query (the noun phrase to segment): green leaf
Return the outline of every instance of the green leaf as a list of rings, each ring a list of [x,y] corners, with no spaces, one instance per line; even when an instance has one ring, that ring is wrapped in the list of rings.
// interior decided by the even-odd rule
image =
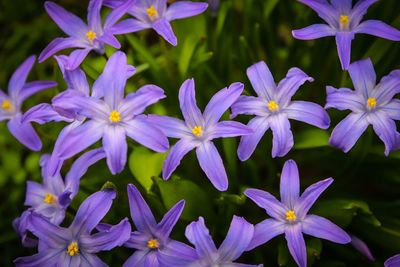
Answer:
[[[296,136],[295,149],[307,149],[328,146],[329,134],[326,130],[316,129],[309,129],[303,131]]]

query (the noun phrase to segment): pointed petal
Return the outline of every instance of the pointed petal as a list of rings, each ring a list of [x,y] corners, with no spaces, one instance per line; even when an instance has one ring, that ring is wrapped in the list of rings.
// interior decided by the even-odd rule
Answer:
[[[400,31],[393,27],[381,21],[377,20],[368,20],[363,22],[355,29],[355,33],[360,33],[367,34],[394,41],[400,41]]]
[[[242,136],[239,145],[237,153],[240,160],[244,161],[250,158],[259,142],[269,127],[268,119],[264,117],[256,117],[252,119],[251,119],[248,124],[247,126],[253,130],[253,133],[249,135]]]
[[[338,53],[339,59],[343,70],[347,70],[349,67],[351,59],[351,45],[352,41],[354,38],[354,33],[352,32],[338,32],[336,35],[336,42]]]
[[[153,238],[153,233],[147,232],[143,232],[135,231],[130,234],[130,238],[124,243],[124,247],[133,248],[133,249],[142,250],[149,250],[148,246],[147,248],[147,243],[149,240],[149,239]],[[110,225],[107,225],[108,229],[110,228]],[[99,224],[98,227],[96,228],[99,228]]]
[[[92,49],[93,48],[87,48],[83,49],[77,49],[72,52],[68,57],[66,66],[64,67],[68,70],[73,70],[79,67],[88,54]]]
[[[217,149],[213,143],[209,141],[201,143],[202,144],[197,147],[196,152],[197,158],[202,169],[205,173],[210,181],[214,186],[214,187],[220,191],[225,191],[228,187],[228,180],[226,172],[220,155],[219,154]]]
[[[368,114],[368,119],[372,125],[375,132],[384,143],[385,145],[385,155],[388,156],[391,151],[395,150],[400,148],[400,135],[397,131],[396,123],[384,112],[380,111],[376,111]]]
[[[364,0],[362,1],[357,1],[351,11],[350,16],[351,26],[355,26],[359,24],[363,17],[367,12],[368,8],[379,0]]]
[[[290,123],[286,114],[282,113],[271,115],[268,119],[269,125],[273,133],[273,138],[272,157],[282,157],[286,155],[290,151],[294,144],[293,135],[291,129]]]
[[[397,255],[396,255],[392,257],[385,261],[384,266],[387,267],[398,267],[400,264],[400,254],[399,254]]]
[[[210,261],[212,261],[215,253],[217,253],[217,250],[211,236],[210,237],[209,231],[205,225],[203,217],[199,217],[199,220],[191,223],[186,227],[185,235],[190,242],[195,246],[197,253],[200,258],[204,258]]]
[[[378,103],[383,104],[385,104],[392,100],[395,95],[399,93],[400,93],[400,70],[396,70],[394,71],[393,71],[388,75],[382,78],[379,84],[375,88],[372,93],[372,96],[376,98]]]
[[[214,139],[215,138],[224,138],[240,136],[249,135],[253,133],[253,130],[249,127],[241,123],[234,121],[223,121],[216,124],[212,131],[211,136],[210,138]]]
[[[306,246],[302,233],[301,224],[293,224],[295,225],[291,225],[285,229],[285,238],[286,238],[289,250],[290,253],[299,267],[306,267],[307,265],[307,259]]]
[[[195,93],[195,88],[194,79],[187,79],[182,85],[179,90],[179,98],[180,106],[184,119],[186,123],[190,127],[200,126],[204,125],[204,120],[200,110],[196,104]]]
[[[128,197],[130,209],[131,216],[136,227],[140,232],[146,232],[151,233],[155,229],[157,224],[151,211],[149,207],[140,193],[136,187],[132,184],[128,184]]]
[[[315,215],[307,215],[302,222],[302,230],[305,234],[324,239],[337,243],[342,244],[348,244],[351,240],[350,236],[346,232],[336,225],[330,221],[322,217]]]
[[[28,76],[35,62],[36,58],[35,56],[30,56],[15,70],[9,81],[8,86],[8,92],[10,97],[15,101],[19,98],[20,92],[25,84]]]
[[[17,115],[17,116],[8,121],[7,125],[10,132],[20,143],[24,145],[28,148],[33,151],[37,151],[41,150],[42,146],[42,143],[38,135],[30,123],[22,123],[21,121],[21,117]]]
[[[225,88],[217,92],[211,99],[207,105],[204,111],[204,118],[206,122],[206,125],[212,125],[217,123],[226,110],[230,108],[233,103],[237,100],[243,91],[244,87],[243,83],[233,83],[227,88]]]
[[[338,24],[337,17],[338,13],[333,6],[327,3],[327,1],[323,0],[324,1],[316,0],[298,0],[299,2],[304,4],[308,6],[314,10],[319,16],[329,24],[332,26],[338,26]]]
[[[369,59],[370,58],[358,61],[351,64],[348,70],[354,85],[356,91],[363,95],[367,99],[375,87],[376,83],[376,74],[371,60]]]
[[[45,197],[46,192],[45,188],[40,184],[36,182],[31,181],[27,181],[26,185],[26,196],[25,200],[24,205],[29,206],[36,206],[39,204],[43,203],[44,195]]]
[[[169,236],[173,228],[179,219],[180,216],[183,210],[185,205],[185,201],[181,200],[172,207],[164,216],[160,223],[158,224],[157,229],[160,233],[162,237],[166,239],[170,237]]]
[[[48,249],[48,250],[40,252],[40,253],[30,256],[17,258],[14,262],[14,264],[18,267],[27,267],[48,266],[55,266],[57,262],[59,257],[61,257],[62,253],[62,249]]]
[[[337,89],[328,85],[326,88],[327,96],[325,108],[334,108],[340,110],[351,110],[354,112],[362,112],[365,108],[364,98],[359,94],[358,94],[353,90],[346,88],[341,88]]]
[[[281,200],[289,209],[293,209],[293,208],[299,197],[300,185],[299,173],[298,168],[296,162],[292,160],[285,161],[281,175],[280,186],[280,190]]]
[[[391,119],[396,120],[400,120],[400,100],[398,99],[394,99],[382,107],[381,108]]]
[[[265,191],[257,189],[247,189],[244,193],[246,196],[250,198],[253,202],[266,211],[268,215],[278,220],[280,220],[285,217],[286,211],[287,208],[272,195],[269,193]]]
[[[267,219],[255,225],[254,229],[254,233],[253,237],[251,241],[245,251],[249,251],[259,246],[268,242],[268,241],[281,234],[284,233],[285,229],[285,224],[284,222],[273,219]]]
[[[367,128],[369,124],[366,118],[366,115],[362,113],[351,113],[336,126],[332,132],[331,136],[329,140],[329,144],[340,149],[346,153],[353,147],[359,138]]]
[[[159,252],[158,259],[162,267],[163,266],[172,266],[183,267],[189,265],[198,259],[196,251],[191,247],[183,243],[177,241],[171,240],[168,244],[166,248],[165,248]]]
[[[81,69],[69,70],[65,69],[68,61],[68,57],[63,55],[61,56],[55,56],[55,58],[63,75],[63,77],[67,84],[68,89],[73,89],[78,91],[82,93],[86,96],[89,96],[90,91],[89,89],[89,85],[87,80],[86,75]]]
[[[97,33],[102,32],[102,24],[100,11],[101,11],[102,4],[102,0],[91,0],[90,2],[89,0],[88,13],[87,18],[89,29]]]
[[[220,257],[220,261],[225,262],[233,261],[240,257],[241,255],[246,249],[253,237],[254,230],[254,226],[241,217],[233,216],[233,218],[228,231],[227,235],[225,239],[221,245],[218,250]]]
[[[339,11],[342,14],[347,14],[351,11],[352,5],[352,0],[331,0],[331,3],[335,9]]]
[[[140,250],[136,251],[127,259],[123,265],[123,267],[129,267],[134,266],[141,267],[145,267],[144,262],[146,258],[149,253],[148,251],[143,251]]]
[[[152,25],[148,23],[143,22],[139,20],[131,18],[129,18],[121,21],[108,29],[108,32],[112,34],[118,35],[119,34],[124,34],[136,32],[146,29],[148,29],[152,27]]]
[[[22,89],[19,93],[19,101],[22,102],[31,96],[41,91],[57,86],[57,83],[52,81],[36,81],[32,82],[26,83],[25,84]]]
[[[44,103],[35,106],[29,109],[22,117],[21,121],[22,123],[26,123],[35,122],[39,124],[44,124],[48,122],[55,121],[57,122],[62,121],[68,121],[68,119],[62,116],[57,112],[56,112],[50,104]]]
[[[247,69],[247,75],[251,83],[253,88],[259,97],[264,98],[268,101],[272,99],[275,93],[274,93],[276,86],[273,76],[265,62],[261,61],[251,66]]]
[[[300,29],[291,31],[294,38],[301,40],[312,40],[322,38],[322,37],[335,36],[335,35],[337,31],[333,28],[325,24],[316,24]]]
[[[207,3],[202,2],[180,1],[181,2],[176,2],[171,4],[168,8],[165,14],[164,14],[167,19],[167,20],[171,21],[173,20],[186,18],[198,15],[202,13],[207,9],[208,5]]]
[[[261,97],[245,96],[240,96],[236,102],[231,106],[232,113],[230,116],[231,119],[235,118],[237,115],[242,114],[249,115],[264,116],[268,116],[269,114],[267,107],[268,102]]]
[[[330,186],[333,181],[332,177],[326,179],[313,184],[306,189],[296,203],[294,208],[299,218],[304,218],[309,210],[322,193]]]
[[[117,38],[112,34],[110,33],[103,33],[103,35],[96,39],[100,40],[99,41],[109,45],[116,49],[120,49],[121,47],[121,45]]]
[[[366,243],[357,237],[353,235],[351,235],[351,245],[363,255],[369,260],[371,261],[375,261],[375,259],[372,253]]]
[[[170,23],[166,18],[160,18],[152,25],[153,29],[168,42],[172,45],[175,46],[177,45],[177,38],[174,33]]]
[[[184,138],[180,140],[172,147],[169,153],[165,159],[163,165],[163,171],[162,175],[164,180],[167,180],[176,169],[179,165],[182,158],[190,151],[196,147],[196,144],[187,139]]]
[[[95,255],[87,253],[82,253],[82,257],[80,257],[80,259],[81,261],[79,266],[82,267],[91,267],[95,266],[98,267],[105,267],[109,266],[100,259],[100,258]],[[71,265],[71,267],[73,266],[75,265]]]
[[[69,48],[86,48],[87,44],[76,38],[72,37],[67,37],[69,38],[57,38],[55,39],[50,43],[46,46],[39,56],[39,63],[41,63],[53,55],[62,50]]]
[[[61,248],[69,241],[70,237],[70,232],[66,229],[58,226],[48,221],[48,219],[36,213],[31,213],[28,219],[28,228],[40,241],[45,243],[48,247],[55,248]]]
[[[112,10],[105,19],[104,28],[106,31],[110,28],[114,26],[121,17],[125,15],[127,11],[131,8],[134,2],[134,0],[129,0],[125,1]]]
[[[328,114],[323,107],[317,104],[311,102],[301,101],[292,101],[289,106],[284,109],[289,119],[292,119],[304,122],[322,129],[326,129],[329,128],[330,122],[330,118]]]
[[[181,138],[187,136],[192,136],[192,134],[188,129],[186,125],[182,120],[175,118],[167,116],[163,116],[150,114],[149,116],[148,114],[148,121],[156,126],[168,137],[177,138]]]
[[[126,164],[127,156],[127,150],[126,133],[123,127],[112,125],[106,127],[103,134],[103,147],[106,154],[107,164],[112,174],[116,174],[121,172],[124,168]]]

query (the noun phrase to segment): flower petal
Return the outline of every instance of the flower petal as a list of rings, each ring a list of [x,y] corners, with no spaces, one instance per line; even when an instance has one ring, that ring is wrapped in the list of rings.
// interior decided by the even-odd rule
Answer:
[[[16,102],[19,98],[20,92],[23,88],[26,82],[26,80],[35,62],[36,58],[35,56],[30,56],[15,70],[9,81],[8,86],[8,92],[10,97]]]
[[[312,0],[298,0],[299,2],[304,4],[308,6],[314,10],[319,16],[320,17],[332,26],[338,26],[337,14],[338,12],[334,9],[335,8],[326,2],[328,1]]]
[[[64,55],[60,55],[62,56],[55,56],[55,58],[63,75],[63,77],[67,84],[68,88],[68,89],[72,89],[76,90],[86,96],[89,96],[90,91],[89,89],[89,85],[87,80],[86,75],[81,69],[69,70],[65,69],[68,62],[68,57]]]
[[[102,24],[100,11],[101,11],[102,4],[102,0],[92,0],[90,1],[89,1],[87,17],[88,25],[90,30],[95,32],[98,33],[102,32]]]
[[[119,34],[124,34],[136,32],[141,31],[141,30],[151,28],[152,25],[148,23],[143,22],[139,20],[130,18],[131,19],[126,19],[121,21],[108,29],[108,32],[112,34],[118,35]]]
[[[68,70],[73,70],[79,67],[88,54],[92,49],[93,48],[86,48],[84,49],[77,49],[70,53],[70,54],[67,59],[67,63],[65,67]]]
[[[301,101],[292,101],[289,106],[284,109],[289,119],[292,119],[304,122],[322,129],[326,129],[329,128],[330,122],[330,118],[327,112],[319,105],[311,102]]]
[[[169,153],[165,159],[163,165],[163,171],[162,175],[164,180],[167,180],[176,169],[179,165],[182,158],[190,151],[195,148],[197,144],[187,139],[184,138],[180,140],[172,147]]]
[[[214,126],[210,138],[214,139],[215,138],[224,138],[240,136],[249,135],[253,133],[253,130],[249,127],[239,122],[233,121],[223,121],[218,123]]]
[[[129,267],[134,266],[141,267],[145,267],[144,262],[146,258],[149,253],[150,252],[146,251],[137,250],[127,259],[123,265],[123,267]]]
[[[60,121],[68,121],[68,119],[62,116],[57,112],[55,111],[51,105],[46,103],[42,103],[31,108],[22,116],[21,121],[22,123],[26,123],[35,122],[39,124],[42,124],[53,121],[59,122]]]
[[[208,141],[203,142],[197,147],[196,152],[197,158],[202,169],[210,181],[214,186],[214,187],[220,191],[225,191],[228,187],[228,180],[226,172],[220,155],[219,154],[217,149],[213,143]]]
[[[176,224],[180,217],[185,205],[185,200],[181,200],[172,207],[164,216],[160,223],[158,224],[157,229],[163,238],[167,239],[169,236],[172,230]]]
[[[313,184],[306,189],[296,203],[294,208],[299,218],[304,218],[309,210],[322,193],[330,186],[333,181],[332,177],[326,179]]]
[[[394,99],[390,101],[390,102],[380,108],[392,119],[395,120],[400,120],[400,100],[398,99]]]
[[[352,5],[352,0],[331,0],[331,3],[335,9],[339,11],[342,14],[347,14],[351,11]]]
[[[375,88],[372,93],[372,96],[376,98],[378,103],[383,104],[385,104],[392,100],[395,95],[399,93],[400,93],[400,70],[396,70],[394,71],[393,71],[388,75],[382,78],[380,82]]]
[[[302,222],[302,230],[305,234],[324,239],[337,243],[342,244],[348,244],[351,240],[350,236],[346,232],[336,225],[330,221],[322,217],[315,215],[307,215]]]
[[[143,232],[135,231],[130,234],[130,238],[124,243],[124,247],[133,248],[133,249],[142,250],[149,250],[149,248],[147,246],[147,241],[148,243],[149,239],[154,238],[153,233],[147,232]],[[107,229],[111,228],[110,227],[110,225],[106,225],[109,227]],[[102,227],[106,224],[102,224],[101,227]],[[100,224],[96,227],[99,228]]]
[[[207,3],[202,2],[180,1],[181,2],[176,2],[171,4],[164,15],[169,21],[186,18],[198,15],[202,13],[207,9],[208,5]]]
[[[160,18],[152,25],[153,29],[168,42],[172,45],[175,46],[177,45],[177,38],[174,33],[170,23],[166,18]]]
[[[253,134],[247,135],[242,136],[239,145],[237,153],[240,160],[244,161],[250,158],[259,142],[269,127],[268,119],[264,117],[256,117],[249,121],[250,122],[246,125],[253,130]]]
[[[24,205],[29,206],[36,206],[43,203],[43,202],[46,192],[45,188],[40,184],[36,182],[32,181],[27,181],[26,185],[26,196],[25,200]]]
[[[183,243],[177,241],[171,240],[164,249],[159,252],[158,259],[162,267],[163,266],[172,266],[183,267],[189,265],[198,259],[196,251],[191,247]]]
[[[380,111],[371,112],[368,116],[368,120],[372,125],[375,132],[384,143],[385,145],[385,155],[388,156],[391,151],[395,150],[400,148],[400,135],[397,131],[396,124],[385,112]]]
[[[68,229],[60,227],[48,221],[48,219],[36,213],[31,213],[28,219],[28,228],[35,236],[39,238],[40,242],[44,242],[49,248],[62,248],[67,243],[70,238],[70,233]]]
[[[338,32],[336,35],[336,42],[338,53],[339,59],[343,70],[347,70],[349,67],[351,59],[351,45],[352,41],[354,38],[354,33],[352,32]]]
[[[27,147],[31,150],[33,151],[37,151],[41,150],[42,146],[42,143],[38,135],[30,123],[22,123],[21,121],[21,117],[22,116],[18,115],[17,116],[9,120],[7,124],[8,128],[10,132],[19,142]]]
[[[280,192],[281,200],[289,209],[293,209],[293,208],[299,197],[300,186],[299,181],[299,173],[298,168],[296,162],[292,160],[285,161],[281,175],[280,186]]]
[[[182,85],[179,90],[179,99],[181,111],[187,125],[192,128],[196,126],[204,126],[204,120],[200,110],[196,104],[195,93],[195,88],[194,79],[187,79]]]
[[[253,202],[266,211],[268,215],[278,220],[282,220],[282,218],[285,218],[286,211],[286,207],[280,202],[272,195],[269,193],[265,191],[257,189],[247,189],[244,193],[246,196],[250,198]]]
[[[31,96],[41,91],[57,86],[57,83],[52,81],[36,81],[32,82],[26,83],[25,84],[22,89],[19,93],[19,101],[22,102]]]
[[[356,34],[357,33],[369,34],[371,35],[390,40],[395,41],[400,41],[400,31],[393,27],[381,21],[377,20],[368,20],[363,22],[355,29]]]
[[[17,258],[18,259],[14,260],[14,264],[18,267],[27,267],[48,266],[55,266],[58,260],[58,259],[62,254],[62,250],[60,249],[48,249],[48,250],[40,252],[40,253],[30,256]]]
[[[110,33],[103,33],[103,35],[97,38],[99,41],[109,45],[116,49],[120,49],[121,47],[121,45],[117,38],[112,34]]]
[[[105,20],[104,27],[105,31],[114,26],[121,17],[125,15],[127,11],[131,8],[133,3],[134,3],[134,0],[128,0],[126,1],[114,8],[113,9],[107,16]]]
[[[153,215],[149,207],[140,193],[136,187],[132,184],[128,184],[128,197],[130,209],[131,216],[136,227],[140,232],[144,232],[151,233],[155,230],[157,224]]]
[[[232,113],[230,117],[232,119],[238,115],[239,114],[253,115],[260,116],[267,116],[270,114],[267,110],[267,103],[264,99],[260,97],[246,96],[240,96],[236,102],[231,106]]]
[[[267,219],[255,225],[254,229],[254,233],[253,237],[246,250],[249,251],[261,245],[266,243],[273,238],[285,232],[285,222],[280,221],[273,219]]]
[[[286,114],[282,113],[271,115],[268,119],[269,125],[273,133],[273,138],[272,157],[282,157],[286,155],[290,151],[294,144],[293,135],[292,135],[290,123]]]
[[[176,138],[180,138],[190,136],[192,136],[192,134],[188,129],[186,125],[182,120],[175,118],[167,116],[163,116],[150,114],[149,116],[148,114],[148,121],[156,126],[168,137]]]
[[[299,267],[306,267],[307,265],[307,259],[306,246],[302,233],[302,229],[301,224],[293,224],[295,225],[291,225],[285,229],[285,238],[286,238],[289,250],[290,253]]]
[[[315,24],[304,28],[296,30],[293,30],[292,33],[293,37],[300,40],[310,40],[331,36],[335,36],[335,35],[337,31],[333,28],[325,24]]]
[[[81,261],[79,266],[82,267],[94,267],[92,266],[101,267],[105,267],[109,266],[100,259],[100,258],[95,255],[87,253],[82,253],[80,259]],[[75,265],[70,265],[73,266]]]
[[[365,108],[365,103],[363,102],[364,98],[362,97],[354,91],[350,89],[346,88],[335,89],[334,87],[328,86],[326,88],[327,96],[325,108],[334,108],[340,110],[351,110],[354,112],[362,112]]]
[[[392,257],[385,261],[384,266],[387,267],[398,267],[400,264],[400,254],[399,254],[397,255],[396,255]]]
[[[366,115],[362,113],[351,113],[344,119],[338,124],[336,126],[332,132],[331,136],[329,140],[329,144],[340,149],[344,152],[347,153],[355,144],[364,131],[366,130],[369,124],[366,118]]]
[[[259,97],[263,98],[269,101],[273,98],[276,86],[274,79],[266,63],[261,61],[251,66],[247,69],[247,75],[251,83],[253,88]]]
[[[376,83],[376,74],[371,60],[369,59],[360,60],[355,62],[351,64],[348,70],[354,85],[356,91],[362,95],[367,99],[375,87]]]
[[[116,174],[121,172],[124,168],[126,164],[127,156],[127,150],[126,133],[123,127],[118,126],[114,125],[111,125],[106,127],[103,133],[103,147],[106,154],[107,164],[112,174]]]
[[[204,258],[210,261],[213,261],[214,256],[217,250],[211,236],[210,237],[209,231],[205,225],[203,217],[199,217],[198,221],[195,221],[189,224],[186,228],[185,235],[190,242],[195,246],[197,254],[200,258]]]
[[[233,83],[227,88],[222,89],[215,94],[211,99],[207,105],[204,111],[204,118],[206,122],[206,125],[213,125],[217,123],[226,110],[230,108],[232,105],[239,97],[243,91],[244,87],[243,83]]]
[[[351,245],[363,255],[369,260],[371,261],[375,261],[375,259],[366,243],[357,237],[353,235],[351,235]]]
[[[243,218],[234,215],[228,231],[227,235],[225,239],[219,248],[218,252],[220,256],[219,260],[223,262],[228,262],[233,261],[240,257],[241,255],[246,249],[253,237],[254,230],[254,226],[248,222]]]
[[[83,41],[73,37],[69,37],[67,38],[57,38],[55,39],[46,46],[39,56],[39,63],[41,63],[56,53],[62,50],[69,48],[87,48],[87,43],[86,45]]]
[[[352,10],[351,9],[350,18],[351,26],[353,26],[353,27],[360,24],[360,22],[370,6],[380,0],[364,0],[362,1],[357,1],[354,6]]]

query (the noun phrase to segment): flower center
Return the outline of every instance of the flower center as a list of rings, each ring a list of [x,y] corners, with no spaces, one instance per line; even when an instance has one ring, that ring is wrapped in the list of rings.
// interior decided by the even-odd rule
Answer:
[[[192,130],[192,132],[195,136],[200,137],[202,136],[203,132],[202,127],[200,126],[195,126]]]
[[[150,7],[146,9],[146,12],[148,16],[151,20],[155,19],[158,15],[158,12],[154,6],[155,5],[151,5]]]
[[[349,25],[350,20],[348,16],[346,15],[341,15],[339,19],[340,29],[343,30],[347,30]]]
[[[114,110],[110,113],[109,118],[109,120],[114,123],[117,123],[121,121],[121,116],[120,112],[119,112],[115,110]]]
[[[157,240],[158,239],[151,239],[147,241],[147,247],[151,249],[155,249],[159,248],[159,244]]]
[[[273,112],[279,110],[279,105],[274,101],[272,100],[268,102],[267,106],[269,110]]]
[[[49,204],[53,204],[56,202],[56,198],[55,195],[54,195],[50,193],[46,193],[44,198],[43,201],[44,203]]]
[[[286,213],[286,220],[291,222],[296,220],[297,218],[297,217],[294,211],[292,210],[288,210]]]
[[[77,255],[79,252],[79,248],[77,242],[71,242],[67,249],[67,252],[71,257]]]
[[[369,97],[367,101],[367,107],[370,109],[372,109],[376,107],[377,103],[377,102],[376,98],[370,97]]]
[[[97,36],[95,32],[91,30],[87,32],[86,35],[86,36],[89,41],[93,41]]]
[[[8,111],[12,109],[12,105],[10,101],[8,100],[4,100],[2,103],[1,108],[4,110]]]

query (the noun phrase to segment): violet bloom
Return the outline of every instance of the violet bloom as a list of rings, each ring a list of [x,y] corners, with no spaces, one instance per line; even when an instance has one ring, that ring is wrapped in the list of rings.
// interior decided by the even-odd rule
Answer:
[[[24,245],[27,238],[27,213],[34,212],[41,215],[47,219],[53,224],[58,225],[64,220],[65,215],[65,211],[74,197],[78,193],[80,180],[90,166],[99,160],[105,157],[104,151],[101,149],[95,149],[84,154],[74,162],[70,170],[66,175],[65,183],[59,172],[53,176],[49,176],[47,170],[49,155],[43,155],[40,161],[40,164],[42,169],[43,185],[33,181],[27,181],[25,205],[31,207],[23,213],[21,217],[14,220],[13,225],[22,238],[22,241]]]
[[[31,56],[19,66],[10,79],[8,86],[8,95],[6,94],[0,89],[0,121],[9,120],[7,125],[10,132],[18,141],[33,151],[39,151],[42,146],[42,142],[32,126],[29,122],[22,122],[23,115],[21,109],[23,102],[32,95],[49,88],[54,87],[58,84],[52,81],[42,81],[26,82],[29,73],[36,59],[35,56]]]
[[[257,204],[257,205],[266,210],[267,214],[272,217],[261,222],[256,225],[254,231],[254,237],[248,248],[248,251],[258,246],[267,242],[276,236],[284,233],[286,238],[289,250],[299,267],[307,267],[307,260],[306,245],[303,237],[303,233],[319,238],[342,244],[350,243],[351,239],[347,233],[327,219],[316,215],[307,214],[311,207],[325,189],[333,182],[332,178],[326,179],[309,186],[300,197],[299,193],[300,187],[298,169],[296,163],[292,160],[286,161],[282,171],[280,187],[281,202],[268,192],[257,189],[247,189],[244,194]]]
[[[380,83],[376,86],[376,75],[374,68],[370,59],[365,59],[351,64],[349,68],[349,73],[354,84],[355,90],[344,88],[336,89],[330,86],[327,87],[327,101],[326,108],[335,108],[339,110],[351,110],[352,112],[335,127],[330,138],[329,143],[347,153],[355,144],[359,138],[371,123],[374,131],[385,144],[385,156],[389,155],[390,151],[400,148],[399,132],[397,132],[395,120],[400,120],[400,101],[392,98],[400,91],[400,70],[393,71],[387,76],[383,77]]]
[[[177,222],[183,210],[185,203],[184,199],[180,201],[171,208],[164,216],[160,223],[157,223],[149,207],[138,190],[134,185],[130,184],[128,186],[128,197],[131,216],[135,225],[137,230],[131,233],[129,240],[123,245],[137,250],[130,256],[123,266],[126,267],[137,266],[135,267],[159,266],[158,255],[164,250],[170,248],[178,250],[187,250],[188,246],[180,242],[170,239],[169,236],[173,228]],[[100,225],[99,229],[103,228],[107,229],[109,227]]]
[[[175,46],[177,45],[177,38],[174,33],[170,23],[170,21],[195,16],[203,12],[207,9],[208,5],[207,3],[186,1],[176,1],[167,7],[167,0],[136,0],[135,2],[127,12],[135,18],[128,19],[124,20],[117,24],[112,30],[114,34],[122,34],[136,32],[145,29],[152,28],[169,43]],[[115,8],[121,5],[125,0],[104,0],[104,5]]]
[[[352,7],[352,0],[331,0],[330,3],[326,0],[297,0],[308,6],[318,13],[318,15],[329,25],[323,24],[315,24],[302,29],[296,30],[292,32],[294,38],[302,40],[310,40],[330,36],[335,36],[338,53],[341,64],[343,70],[347,70],[349,66],[351,58],[351,43],[357,33],[372,35],[395,41],[400,41],[400,31],[379,20],[369,20],[360,22],[370,6],[379,0],[360,0]]]
[[[190,151],[195,148],[198,160],[202,169],[216,189],[224,192],[228,187],[228,178],[221,158],[212,140],[216,138],[234,137],[252,133],[251,129],[241,123],[233,121],[225,121],[219,122],[219,120],[224,113],[238,98],[242,92],[244,87],[243,83],[234,83],[216,93],[207,105],[203,114],[197,106],[195,96],[195,87],[193,79],[188,79],[182,85],[179,91],[179,97],[180,107],[185,121],[166,116],[149,115],[150,121],[159,126],[168,137],[177,138],[181,138],[171,149],[163,164],[163,179],[168,179],[180,163],[181,159]]]
[[[199,220],[194,222],[187,226],[185,234],[187,238],[195,247],[195,249],[191,248],[185,249],[179,249],[169,248],[162,252],[160,256],[160,261],[164,266],[189,267],[230,266],[238,266],[247,267],[256,266],[258,265],[253,265],[233,263],[236,259],[238,259],[245,250],[253,238],[254,226],[241,217],[233,216],[231,224],[226,237],[219,248],[217,249],[211,237],[202,217],[199,217]]]
[[[125,53],[117,52],[111,56],[106,65],[102,74],[96,81],[93,86],[93,91],[91,97],[81,94],[74,94],[59,100],[58,103],[60,107],[63,100],[67,106],[71,103],[75,103],[77,115],[87,118],[84,122],[73,125],[61,134],[55,146],[53,154],[57,157],[64,160],[73,156],[79,153],[98,141],[102,139],[104,149],[110,171],[114,174],[121,172],[126,164],[127,152],[127,145],[126,136],[151,149],[158,152],[165,152],[169,146],[167,137],[156,127],[149,123],[146,115],[142,114],[146,107],[165,97],[163,90],[155,85],[147,85],[142,87],[135,92],[128,95],[124,99],[124,92],[126,81],[130,75],[131,71],[131,66],[127,65]],[[52,170],[57,169],[53,166],[50,166]]]
[[[18,258],[14,262],[17,267],[55,266],[108,266],[95,255],[96,253],[113,249],[115,247],[120,246],[128,239],[131,228],[127,218],[123,219],[119,224],[112,227],[107,231],[91,234],[92,231],[109,210],[116,195],[115,191],[110,189],[106,189],[95,193],[88,197],[81,205],[76,214],[75,218],[70,227],[66,228],[55,225],[37,213],[32,213],[29,217],[29,229],[33,234],[39,238],[39,249],[38,253],[32,256]]]
[[[238,156],[240,160],[245,161],[252,155],[257,145],[267,130],[271,128],[273,135],[272,157],[282,157],[286,155],[294,145],[289,118],[307,123],[323,129],[329,128],[330,119],[326,111],[319,105],[311,102],[301,101],[291,101],[292,96],[294,95],[301,85],[308,81],[312,82],[313,78],[310,77],[301,70],[297,68],[291,68],[288,72],[285,78],[276,85],[271,73],[265,62],[258,62],[247,69],[247,75],[258,97],[248,96],[241,96],[232,106],[232,118],[239,114],[255,115],[257,116],[249,121],[248,125],[255,133],[242,137],[238,149]]]
[[[100,54],[104,54],[104,45],[107,44],[117,49],[121,47],[119,42],[110,30],[132,5],[133,0],[127,0],[124,4],[117,7],[107,16],[103,26],[100,13],[103,2],[102,0],[90,0],[88,8],[88,14],[87,18],[88,24],[84,23],[80,18],[64,9],[60,6],[52,2],[46,2],[45,7],[46,11],[53,20],[69,37],[60,37],[53,40],[42,52],[39,57],[39,62],[42,62],[53,55],[62,50],[70,48],[77,48],[69,56],[66,68],[71,70],[77,68],[82,62],[90,51],[93,50]]]
[[[392,257],[385,261],[384,266],[385,267],[399,267],[400,265],[400,254],[399,254],[397,255],[396,255]]]

